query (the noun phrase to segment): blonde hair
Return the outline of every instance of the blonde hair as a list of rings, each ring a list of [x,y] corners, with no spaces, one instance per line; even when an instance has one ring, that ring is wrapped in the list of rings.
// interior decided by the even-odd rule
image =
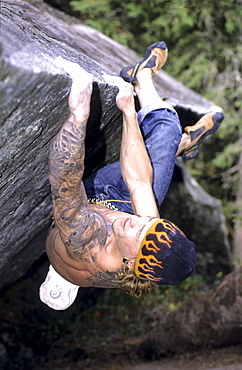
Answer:
[[[126,293],[130,294],[135,297],[141,299],[145,299],[151,292],[155,290],[156,285],[157,284],[153,282],[148,280],[140,279],[127,265],[129,261],[128,259],[124,264],[124,268],[117,273],[117,278],[119,281],[120,288],[126,292]]]

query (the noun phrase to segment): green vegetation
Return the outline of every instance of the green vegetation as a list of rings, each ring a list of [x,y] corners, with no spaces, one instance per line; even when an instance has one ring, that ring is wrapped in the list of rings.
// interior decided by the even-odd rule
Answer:
[[[169,50],[169,60],[163,69],[171,75],[204,96],[222,107],[225,113],[225,119],[218,133],[207,139],[204,143],[197,158],[187,164],[193,175],[205,189],[211,194],[222,200],[227,217],[232,226],[238,215],[236,203],[237,191],[239,185],[239,170],[238,163],[241,152],[242,127],[241,123],[242,109],[242,81],[241,77],[242,61],[241,28],[242,10],[240,0],[234,0],[230,1],[222,0],[215,1],[211,0],[116,0],[72,0],[70,4],[76,15],[85,23],[97,29],[118,42],[128,46],[142,56],[149,45],[159,40],[166,40]]]

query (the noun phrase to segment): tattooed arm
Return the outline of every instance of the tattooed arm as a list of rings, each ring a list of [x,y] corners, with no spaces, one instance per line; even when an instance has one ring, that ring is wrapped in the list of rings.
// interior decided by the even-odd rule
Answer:
[[[90,102],[92,90],[92,81],[91,76],[79,68],[75,71],[72,66],[71,76],[73,80],[72,86],[69,98],[69,105],[71,113],[68,119],[64,124],[58,134],[54,139],[50,147],[49,156],[49,176],[53,197],[53,209],[55,222],[60,232],[61,238],[70,257],[77,259],[81,262],[94,265],[99,251],[105,244],[106,238],[106,225],[102,215],[93,212],[89,209],[86,195],[82,180],[84,169],[85,143],[86,125],[90,111]],[[76,72],[75,76],[72,75]]]

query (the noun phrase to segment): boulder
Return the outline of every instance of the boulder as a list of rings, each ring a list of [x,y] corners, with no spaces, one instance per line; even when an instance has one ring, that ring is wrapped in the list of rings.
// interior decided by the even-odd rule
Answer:
[[[139,56],[128,48],[115,42],[94,29],[82,24],[78,20],[53,9],[39,0],[29,2],[14,0],[1,2],[2,17],[1,21],[0,98],[0,154],[1,158],[0,169],[0,201],[2,214],[0,226],[0,288],[21,277],[44,252],[45,248],[44,242],[51,219],[51,197],[47,171],[48,149],[51,140],[58,131],[68,114],[68,104],[67,100],[71,82],[66,73],[55,65],[55,59],[59,56],[81,65],[83,69],[93,74],[94,88],[92,99],[92,113],[88,122],[86,145],[86,176],[106,164],[118,160],[122,122],[120,113],[115,104],[115,99],[118,89],[115,82],[120,69],[127,65],[131,65],[140,60]],[[198,243],[199,256],[198,261],[199,270],[206,276],[207,257],[213,266],[213,271],[218,271],[222,267],[229,270],[232,264],[224,218],[220,203],[215,200],[208,205],[203,199],[212,199],[198,185],[194,180],[190,179],[190,185],[185,181],[189,174],[182,163],[180,174],[182,178],[178,185],[175,181],[168,196],[174,198],[170,204],[169,214],[175,214],[179,225],[188,222],[187,235],[197,241],[203,233],[205,242]],[[162,70],[155,79],[160,96],[173,104],[177,110],[183,126],[194,124],[205,112],[220,108],[180,83]],[[181,204],[177,201],[186,194],[186,202]],[[218,250],[222,257],[222,262],[219,262]]]
[[[184,302],[179,308],[166,315],[162,314],[157,320],[156,324],[153,329],[139,340],[133,340],[134,344],[131,351],[135,351],[135,346],[138,347],[137,351],[141,357],[152,360],[176,353],[182,353],[200,348],[219,348],[231,345],[242,344],[242,312],[241,308],[242,302],[242,267],[236,269],[230,274],[228,274],[218,286],[207,293],[198,295],[188,302]]]

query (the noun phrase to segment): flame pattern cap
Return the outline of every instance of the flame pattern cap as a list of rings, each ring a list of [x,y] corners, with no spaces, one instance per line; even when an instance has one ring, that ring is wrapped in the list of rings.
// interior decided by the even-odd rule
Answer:
[[[148,230],[141,243],[135,263],[134,270],[135,273],[140,279],[153,281],[158,284],[167,285],[175,285],[181,282],[193,272],[195,267],[196,257],[195,246],[176,225],[169,221],[164,219],[160,219],[153,224]]]

